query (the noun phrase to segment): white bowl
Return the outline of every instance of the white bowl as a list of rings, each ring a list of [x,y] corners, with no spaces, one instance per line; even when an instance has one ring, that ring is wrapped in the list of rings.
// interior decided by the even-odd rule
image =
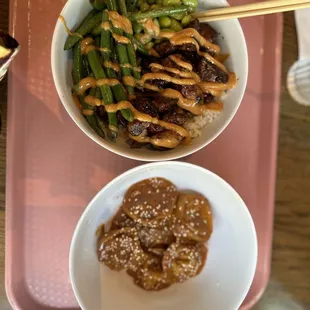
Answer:
[[[219,40],[223,53],[229,53],[230,56],[227,62],[227,66],[230,70],[235,72],[238,78],[238,84],[233,90],[229,91],[227,96],[223,100],[224,104],[224,108],[219,118],[215,121],[203,129],[200,137],[194,139],[190,145],[181,145],[175,149],[163,152],[158,152],[145,149],[130,149],[126,143],[112,143],[103,139],[96,134],[88,124],[74,103],[71,95],[72,79],[71,75],[72,61],[71,51],[64,51],[63,48],[67,35],[62,22],[58,20],[55,29],[53,37],[51,55],[52,71],[54,80],[58,94],[65,108],[73,120],[86,135],[103,147],[115,153],[128,158],[145,161],[158,161],[176,159],[189,155],[199,150],[211,142],[222,132],[232,119],[236,112],[242,100],[246,86],[248,71],[248,59],[246,43],[242,29],[237,20],[230,20],[210,23],[220,33]],[[88,0],[68,0],[61,13],[70,28],[76,27],[91,9]],[[223,6],[227,5],[226,0],[206,0],[201,2],[200,9]]]
[[[255,228],[248,209],[240,197],[229,184],[213,173],[200,167],[186,163],[178,162],[163,162],[144,165],[128,171],[116,178],[103,188],[92,200],[81,217],[74,232],[70,250],[69,267],[71,281],[75,295],[80,306],[84,310],[112,310],[116,309],[141,310],[170,310],[174,309],[183,310],[235,310],[240,306],[248,291],[254,276],[257,259],[257,242]],[[210,202],[214,223],[214,229],[208,244],[208,255],[205,267],[199,275],[182,284],[176,284],[162,291],[156,292],[147,292],[135,286],[131,278],[124,272],[111,271],[97,260],[95,231],[100,224],[109,222],[120,206],[125,193],[130,186],[139,181],[151,177],[162,177],[171,181],[181,190],[189,189],[203,194]]]

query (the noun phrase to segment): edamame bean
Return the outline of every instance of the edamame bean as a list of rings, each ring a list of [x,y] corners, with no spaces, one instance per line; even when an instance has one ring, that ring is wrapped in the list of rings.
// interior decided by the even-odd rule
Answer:
[[[163,6],[171,6],[180,5],[181,3],[181,1],[179,0],[163,0]]]
[[[151,5],[150,9],[151,7],[151,10],[153,10],[161,8],[161,5],[160,4],[155,4]]]
[[[150,42],[145,45],[145,46],[148,50],[152,48],[154,45],[154,43],[152,42]]]
[[[191,8],[196,8],[198,4],[198,0],[182,0],[183,4]]]
[[[147,2],[143,2],[140,6],[140,10],[143,12],[148,11],[150,6],[149,5]]]
[[[170,28],[164,28],[160,30],[163,32],[174,32],[176,31]]]
[[[187,15],[183,17],[181,21],[181,24],[183,27],[188,25],[190,22],[192,18],[191,15]]]
[[[161,16],[163,17],[159,17],[159,24],[161,28],[169,28],[171,24],[171,19],[167,16]]]
[[[182,25],[175,19],[173,18],[171,18],[171,22],[170,29],[172,29],[177,32],[183,29]]]

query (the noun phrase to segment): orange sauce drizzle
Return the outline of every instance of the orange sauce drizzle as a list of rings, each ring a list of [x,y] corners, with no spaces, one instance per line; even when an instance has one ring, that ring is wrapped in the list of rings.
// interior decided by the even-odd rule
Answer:
[[[82,38],[84,37],[80,34],[76,32],[72,32],[67,25],[67,24],[63,16],[61,15],[60,14],[59,19],[63,24],[65,28],[68,35],[73,36],[77,36],[81,38]]]

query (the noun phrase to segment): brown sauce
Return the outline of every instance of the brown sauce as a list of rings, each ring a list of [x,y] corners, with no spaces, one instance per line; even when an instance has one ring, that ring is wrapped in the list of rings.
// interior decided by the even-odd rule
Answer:
[[[149,178],[132,185],[125,194],[122,205],[112,220],[111,229],[106,233],[101,225],[95,234],[98,239],[97,246],[98,259],[111,269],[119,271],[125,269],[136,285],[145,290],[156,291],[164,289],[175,283],[181,283],[199,274],[203,269],[207,256],[207,249],[205,243],[210,237],[212,230],[212,216],[208,200],[200,194],[179,192],[173,183],[163,178]]]

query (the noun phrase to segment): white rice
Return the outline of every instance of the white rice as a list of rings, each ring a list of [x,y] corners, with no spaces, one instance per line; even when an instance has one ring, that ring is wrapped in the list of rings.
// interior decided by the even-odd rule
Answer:
[[[203,115],[195,116],[187,121],[184,126],[188,131],[190,135],[192,138],[200,136],[202,128],[208,124],[209,124],[218,118],[221,112],[222,111],[211,110],[207,110]]]

